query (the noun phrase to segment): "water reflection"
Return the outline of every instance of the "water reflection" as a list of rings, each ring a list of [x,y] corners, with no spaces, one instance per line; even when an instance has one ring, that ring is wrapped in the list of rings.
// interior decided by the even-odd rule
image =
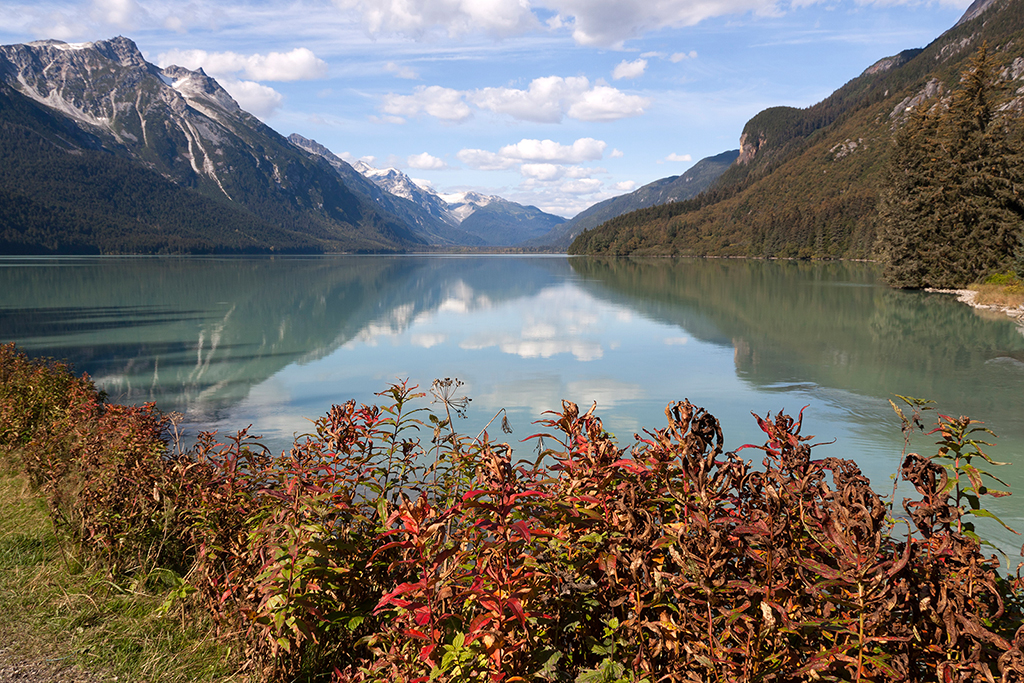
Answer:
[[[730,449],[762,438],[748,412],[796,411],[808,403],[807,431],[837,443],[826,454],[857,458],[876,482],[893,473],[902,441],[886,399],[897,393],[937,399],[946,411],[982,417],[1000,436],[1000,458],[1018,463],[1008,478],[1024,499],[1024,337],[1010,321],[984,319],[946,296],[893,291],[877,284],[877,271],[869,265],[717,260],[615,260],[488,256],[352,256],[348,257],[251,259],[194,258],[0,259],[0,337],[35,353],[67,358],[120,401],[155,400],[165,410],[183,410],[193,423],[230,430],[252,423],[280,449],[334,402],[354,398],[367,403],[390,382],[407,377],[424,387],[437,377],[460,377],[473,401],[463,430],[475,434],[499,408],[508,408],[519,439],[537,430],[530,423],[568,398],[586,406],[596,400],[610,430],[622,435],[663,424],[665,403],[686,397],[722,419]],[[1001,511],[1024,525],[1024,503],[1001,501]]]

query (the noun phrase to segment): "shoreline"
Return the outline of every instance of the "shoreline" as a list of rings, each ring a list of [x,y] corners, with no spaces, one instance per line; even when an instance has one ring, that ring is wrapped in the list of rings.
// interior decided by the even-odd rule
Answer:
[[[951,289],[925,288],[924,292],[956,295],[957,301],[976,309],[1002,312],[1024,330],[1024,308],[1004,306],[993,304],[982,304],[977,302],[978,292],[970,289]]]

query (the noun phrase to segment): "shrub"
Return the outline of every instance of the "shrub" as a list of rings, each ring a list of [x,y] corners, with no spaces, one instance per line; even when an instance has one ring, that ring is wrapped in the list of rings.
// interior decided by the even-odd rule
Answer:
[[[380,406],[336,405],[286,452],[274,456],[244,429],[222,442],[205,432],[187,452],[170,446],[166,419],[152,407],[107,406],[86,377],[76,381],[61,365],[31,361],[4,346],[0,406],[2,445],[36,475],[58,522],[82,552],[94,554],[118,580],[160,565],[186,574],[172,595],[209,612],[246,654],[247,665],[259,679],[361,681],[840,681],[1024,681],[1023,582],[999,577],[996,559],[983,556],[970,518],[988,516],[977,496],[989,492],[973,459],[987,459],[976,421],[939,415],[937,455],[903,457],[901,472],[920,498],[903,502],[905,515],[873,491],[855,462],[814,456],[800,416],[754,416],[765,435],[765,443],[724,453],[722,430],[716,418],[685,400],[667,406],[667,425],[621,446],[605,431],[593,408],[583,413],[570,401],[542,420],[535,460],[515,462],[511,445],[492,440],[486,429],[474,439],[457,433],[451,419],[465,404],[457,380],[439,380],[431,389],[444,414],[413,406],[425,395],[405,383],[389,387]],[[924,402],[908,398],[913,414],[900,413],[908,433],[920,424]],[[759,467],[739,454],[750,448],[763,452]]]

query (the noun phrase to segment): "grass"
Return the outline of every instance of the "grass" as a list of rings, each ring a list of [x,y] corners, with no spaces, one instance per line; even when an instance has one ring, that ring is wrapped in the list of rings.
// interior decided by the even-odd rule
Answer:
[[[211,623],[186,614],[180,607],[160,610],[170,592],[160,572],[152,572],[147,586],[122,586],[108,581],[103,573],[81,565],[57,541],[43,500],[32,490],[26,477],[4,470],[0,471],[0,615],[0,636],[11,654],[46,665],[67,664],[98,674],[103,680],[156,681],[165,682],[247,680],[237,673],[229,648],[215,641]]]
[[[1024,305],[1024,281],[1012,274],[1001,274],[988,277],[979,284],[972,285],[968,288],[977,292],[977,304],[992,305],[1010,308],[1017,308]]]

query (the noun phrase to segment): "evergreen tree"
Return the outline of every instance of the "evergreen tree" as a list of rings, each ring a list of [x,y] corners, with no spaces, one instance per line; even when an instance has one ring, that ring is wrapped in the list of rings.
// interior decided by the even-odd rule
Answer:
[[[884,263],[886,280],[896,287],[961,287],[988,274],[1015,268],[1016,253],[1024,240],[1024,151],[1019,141],[1020,115],[999,110],[1002,88],[997,78],[994,63],[983,44],[962,74],[960,88],[947,100],[934,104],[922,103],[895,135],[894,146],[879,207],[880,235],[878,250]]]

